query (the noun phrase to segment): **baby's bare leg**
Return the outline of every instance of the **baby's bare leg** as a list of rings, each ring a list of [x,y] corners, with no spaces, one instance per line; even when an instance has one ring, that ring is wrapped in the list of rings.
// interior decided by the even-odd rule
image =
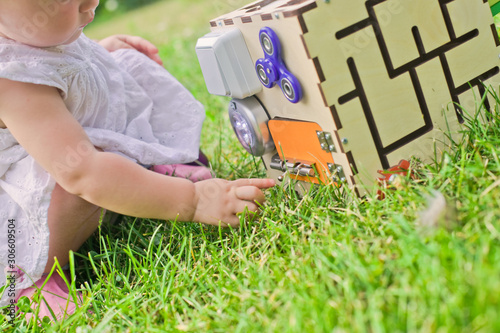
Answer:
[[[45,273],[49,273],[54,263],[54,257],[57,257],[59,263],[62,267],[68,263],[70,250],[76,251],[91,235],[98,227],[101,212],[101,208],[65,191],[63,188],[56,184],[52,194],[51,201],[48,212],[48,224],[50,233],[48,262],[45,268]]]

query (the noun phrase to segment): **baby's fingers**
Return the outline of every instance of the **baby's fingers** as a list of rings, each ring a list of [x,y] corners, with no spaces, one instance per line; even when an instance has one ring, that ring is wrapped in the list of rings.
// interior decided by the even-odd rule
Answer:
[[[257,201],[261,204],[265,201],[265,197],[262,191],[258,188],[254,186],[240,186],[235,189],[235,194],[238,199],[251,202]]]
[[[239,179],[234,181],[234,183],[238,186],[242,187],[243,186],[252,186],[256,187],[260,189],[264,189],[272,187],[276,185],[275,180],[273,179],[264,179],[255,178],[251,179]]]
[[[138,51],[144,54],[162,66],[162,61],[158,54],[159,50],[156,46],[147,40],[141,37],[136,36],[122,35],[117,35],[122,41]]]

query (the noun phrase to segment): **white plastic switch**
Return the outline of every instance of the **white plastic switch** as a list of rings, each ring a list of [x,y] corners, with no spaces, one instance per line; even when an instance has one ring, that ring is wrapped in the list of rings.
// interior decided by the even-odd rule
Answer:
[[[212,32],[199,39],[196,45],[196,51],[208,91],[212,94],[216,95],[227,96],[240,99],[253,95],[261,91],[262,86],[256,74],[254,64],[251,58],[243,36],[239,29],[236,28],[222,32]]]

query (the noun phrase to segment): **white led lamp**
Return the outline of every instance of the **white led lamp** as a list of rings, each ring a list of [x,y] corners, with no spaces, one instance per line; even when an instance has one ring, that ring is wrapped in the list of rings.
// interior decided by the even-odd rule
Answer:
[[[239,99],[232,99],[229,106],[229,117],[235,133],[242,146],[251,154],[255,156],[262,156],[267,153],[271,152],[275,150],[275,146],[267,125],[269,119],[265,110],[258,100],[252,96],[241,100]]]

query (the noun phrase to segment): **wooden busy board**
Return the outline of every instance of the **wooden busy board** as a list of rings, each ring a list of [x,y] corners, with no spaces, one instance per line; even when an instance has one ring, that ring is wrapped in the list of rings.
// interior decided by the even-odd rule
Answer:
[[[498,93],[500,78],[499,62],[500,46],[490,7],[497,4],[498,0],[345,0],[265,0],[252,3],[240,9],[210,21],[213,32],[237,28],[242,32],[253,63],[264,56],[258,32],[264,27],[270,27],[280,39],[283,61],[302,86],[303,98],[297,103],[288,102],[279,88],[265,88],[256,95],[274,123],[271,133],[281,159],[291,161],[297,158],[297,148],[284,151],[281,147],[292,147],[290,138],[304,137],[303,142],[312,142],[304,136],[315,136],[319,131],[306,132],[307,123],[316,123],[323,132],[332,134],[334,148],[329,153],[334,161],[333,166],[314,165],[333,173],[340,167],[342,171],[342,180],[364,192],[362,185],[371,185],[379,176],[378,171],[397,165],[400,160],[415,157],[426,163],[440,157],[442,152],[450,148],[450,140],[459,140],[465,118],[474,116],[483,97],[485,112],[494,112],[494,99],[491,93]],[[263,158],[271,176],[278,177],[280,173],[268,167],[276,153],[266,154]],[[304,132],[298,126],[275,126],[278,121],[294,121],[304,123]],[[316,161],[312,147],[309,159],[301,153],[300,162]],[[314,142],[299,148],[307,150]],[[315,183],[323,179],[311,179]]]

